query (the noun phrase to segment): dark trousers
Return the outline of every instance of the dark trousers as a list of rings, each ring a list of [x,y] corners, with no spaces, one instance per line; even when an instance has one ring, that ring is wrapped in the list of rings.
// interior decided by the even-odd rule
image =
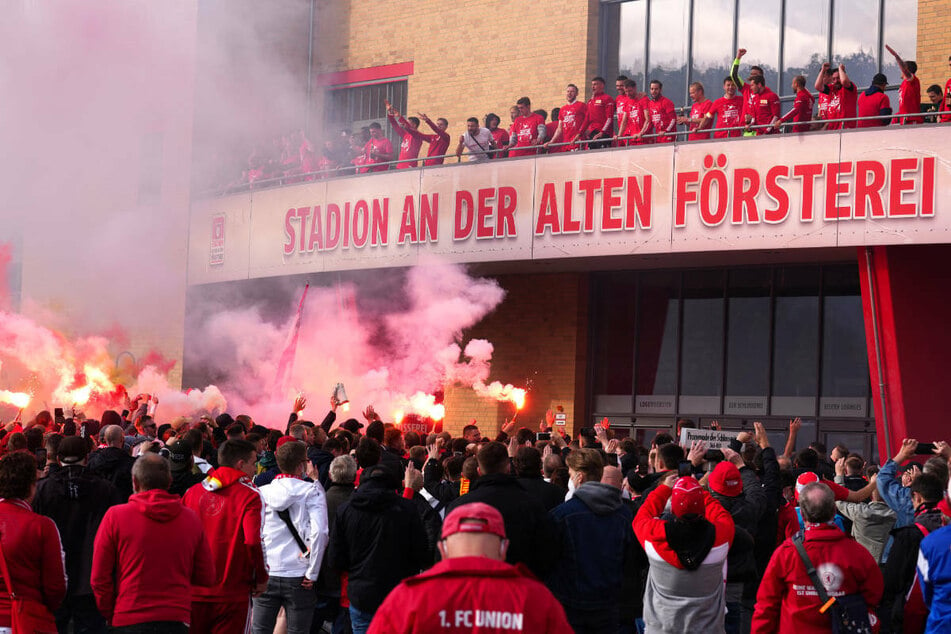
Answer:
[[[309,634],[317,601],[315,589],[305,589],[300,585],[304,577],[280,577],[270,576],[268,582],[267,590],[261,595],[253,599],[252,626],[254,634],[269,634],[273,632],[277,617],[281,607],[285,608],[288,634]]]
[[[69,626],[72,621],[72,634],[105,634],[108,630],[107,620],[99,613],[93,595],[80,595],[66,598],[59,608],[54,613],[57,629],[61,634],[65,634],[70,631]]]
[[[170,621],[156,621],[120,627],[114,627],[110,628],[110,632],[117,634],[188,634],[190,628],[185,623]]]

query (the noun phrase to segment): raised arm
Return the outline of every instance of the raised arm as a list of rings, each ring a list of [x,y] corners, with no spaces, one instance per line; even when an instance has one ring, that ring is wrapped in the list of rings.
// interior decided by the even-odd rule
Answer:
[[[894,57],[902,73],[903,79],[909,80],[914,76],[909,71],[908,66],[898,53],[886,43],[885,47],[888,52]]]
[[[817,92],[824,93],[828,91],[827,87],[824,80],[829,72],[830,64],[824,62],[818,73],[814,85]]]
[[[730,74],[731,79],[737,87],[737,89],[742,90],[744,83],[742,79],[740,78],[738,70],[741,58],[746,54],[747,50],[744,48],[740,48],[737,52],[732,64]]]

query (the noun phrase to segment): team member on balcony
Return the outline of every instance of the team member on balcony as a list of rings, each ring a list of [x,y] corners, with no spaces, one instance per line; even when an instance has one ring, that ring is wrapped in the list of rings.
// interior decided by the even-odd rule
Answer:
[[[951,122],[951,78],[949,78],[944,86],[944,90],[940,112],[942,113],[939,117],[939,122]],[[949,55],[948,62],[950,68],[951,66],[951,55]]]
[[[496,147],[491,131],[487,128],[478,126],[478,119],[471,117],[467,121],[467,132],[460,136],[456,152],[457,157],[461,159],[462,155],[464,149],[468,151],[468,162],[482,162],[491,158],[492,152]]]
[[[591,82],[592,96],[587,103],[587,124],[586,128],[588,137],[592,142],[587,146],[591,149],[610,147],[612,143],[615,108],[615,101],[611,96],[604,92],[605,82],[602,77],[594,77]]]
[[[747,130],[755,130],[756,135],[767,134],[773,131],[772,126],[779,120],[780,110],[780,104],[778,96],[765,85],[765,78],[761,75],[750,76],[749,84],[751,92],[755,97],[749,110],[745,111],[744,114]]]
[[[743,109],[741,114],[741,118],[745,118],[745,114],[754,110],[755,95],[750,84],[752,77],[757,76],[764,76],[763,69],[757,65],[751,66],[748,80],[745,83],[740,77],[738,71],[740,61],[747,52],[746,48],[740,48],[737,52],[736,56],[732,64],[730,78],[741,93],[743,98]]]
[[[710,119],[716,116],[716,122],[713,137],[720,139],[731,137],[738,137],[742,134],[739,128],[742,124],[743,97],[737,94],[737,85],[731,77],[726,77],[723,81],[724,95],[714,101],[709,112],[705,116]],[[724,128],[738,128],[731,130],[724,130]]]
[[[500,117],[494,113],[490,113],[485,116],[484,120],[485,126],[490,132],[497,148],[504,148],[508,146],[510,139],[509,133],[500,127]],[[496,150],[492,158],[503,158],[507,156],[507,152],[503,150]]]
[[[854,119],[857,115],[857,101],[858,93],[857,88],[847,75],[844,65],[840,63],[836,70],[831,70],[830,63],[823,63],[815,82],[815,88],[820,93],[827,93],[831,97],[827,110],[826,117],[829,121],[825,128],[830,130],[841,129],[851,129],[856,127],[856,121],[848,121],[840,122],[836,119]]]
[[[438,117],[435,123],[424,113],[419,113],[419,117],[433,130],[434,134],[429,135],[425,134],[422,135],[423,140],[429,144],[429,148],[427,154],[427,158],[424,162],[425,166],[441,165],[444,161],[444,157],[447,153],[451,138],[447,131],[449,123],[447,119]]]
[[[792,79],[792,88],[796,95],[794,103],[790,111],[774,124],[775,129],[779,129],[781,123],[785,123],[791,121],[797,124],[791,127],[792,131],[798,133],[807,132],[811,130],[810,122],[812,118],[812,112],[814,101],[811,93],[805,89],[806,78],[802,75],[798,75]]]
[[[390,125],[401,138],[400,150],[396,169],[414,168],[418,166],[418,156],[422,143],[425,139],[423,134],[417,130],[421,121],[416,117],[405,118],[393,107],[389,101],[384,101],[387,108],[387,118]]]
[[[645,105],[648,119],[640,134],[645,134],[650,129],[657,136],[653,138],[655,143],[668,143],[674,141],[674,136],[669,133],[676,132],[677,119],[673,102],[669,99],[663,96],[662,91],[663,84],[658,80],[651,80],[650,85],[649,96]]]
[[[709,127],[712,121],[706,117],[712,108],[713,102],[705,97],[704,86],[699,82],[692,82],[689,87],[689,95],[693,103],[689,116],[685,117],[677,117],[677,122],[688,126],[690,131],[688,136],[688,140],[702,140],[711,138],[709,132],[702,132]]]
[[[528,156],[536,154],[537,150],[531,146],[536,146],[543,142],[545,137],[545,122],[540,116],[531,110],[531,100],[527,97],[522,97],[517,102],[519,113],[512,125],[512,132],[509,145],[510,149],[509,153],[510,157]],[[533,149],[518,149],[531,147]]]
[[[920,113],[921,92],[919,80],[916,75],[917,65],[915,61],[904,61],[896,51],[886,44],[885,47],[888,52],[893,55],[902,74],[902,81],[899,91],[899,99],[898,116],[894,122],[905,125],[922,123],[922,118],[918,116],[901,117],[901,115]]]
[[[393,150],[391,142],[383,135],[382,127],[379,123],[375,121],[369,125],[370,138],[364,147],[363,165],[366,167],[361,168],[361,172],[371,172],[388,171],[389,165],[377,165],[393,160]]]
[[[647,144],[652,140],[642,138],[642,133],[648,120],[646,109],[646,97],[637,94],[636,81],[629,79],[625,81],[624,92],[616,101],[619,120],[618,130],[621,137],[634,137],[636,138],[619,139],[618,146]]]
[[[892,114],[889,97],[884,93],[887,86],[887,79],[884,74],[879,73],[874,76],[870,87],[858,97],[858,116],[862,118],[876,116],[880,116],[884,118],[862,120],[858,121],[857,127],[875,127],[888,125],[889,121],[886,117]]]
[[[578,150],[577,141],[582,137],[587,126],[587,105],[577,100],[579,91],[576,85],[568,84],[566,91],[567,103],[559,109],[558,124],[551,139],[546,145],[550,152],[559,152]],[[552,145],[558,143],[569,143],[569,145]]]

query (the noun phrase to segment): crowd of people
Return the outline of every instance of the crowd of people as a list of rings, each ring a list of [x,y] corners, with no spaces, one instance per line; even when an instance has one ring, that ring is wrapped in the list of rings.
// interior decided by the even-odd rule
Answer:
[[[686,440],[696,423],[680,419],[674,435],[659,432],[646,447],[615,434],[606,421],[567,437],[550,411],[534,430],[507,420],[494,438],[485,437],[475,420],[458,437],[444,431],[421,434],[398,424],[384,423],[371,406],[358,419],[337,420],[335,399],[319,424],[305,419],[306,399],[298,397],[283,429],[264,428],[247,415],[185,418],[158,427],[152,416],[156,399],[140,394],[123,412],[105,411],[99,421],[42,412],[26,424],[7,424],[0,441],[0,569],[7,592],[0,592],[0,632],[116,632],[287,633],[500,632],[658,633],[711,632],[946,632],[951,619],[951,513],[948,498],[950,445],[905,439],[895,456],[879,467],[839,444],[829,452],[817,441],[797,451],[801,420],[790,421],[785,447],[774,448],[759,421],[718,449]]]
[[[591,97],[587,102],[579,101],[579,87],[568,83],[565,104],[550,111],[533,109],[530,97],[521,97],[510,109],[510,126],[503,128],[500,116],[491,112],[482,118],[470,117],[454,148],[454,155],[474,163],[499,158],[592,149],[769,134],[785,131],[789,133],[951,121],[951,79],[943,86],[932,84],[926,91],[928,100],[922,103],[916,63],[886,46],[902,74],[896,111],[886,93],[890,78],[878,72],[867,88],[856,86],[843,65],[824,64],[811,84],[803,74],[792,78],[791,87],[795,97],[790,109],[783,115],[779,97],[767,85],[762,67],[753,64],[744,81],[738,70],[746,49],[739,49],[722,86],[722,96],[709,97],[700,81],[689,84],[690,105],[679,112],[672,101],[663,95],[663,83],[657,79],[642,87],[624,75],[616,77],[614,97],[606,92],[605,78],[595,76],[590,83]],[[256,148],[240,178],[223,188],[228,192],[240,190],[264,181],[288,183],[340,175],[439,165],[450,155],[449,122],[444,118],[431,119],[426,115],[403,117],[389,102],[385,102],[387,120],[400,144],[395,148],[377,121],[357,131],[344,130],[317,149],[300,131],[275,139],[269,152]],[[426,159],[419,159],[423,142],[427,144]],[[424,122],[429,133],[420,130]]]

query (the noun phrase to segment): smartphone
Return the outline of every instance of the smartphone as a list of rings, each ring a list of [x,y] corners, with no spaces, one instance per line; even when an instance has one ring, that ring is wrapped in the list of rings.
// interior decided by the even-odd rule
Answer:
[[[546,441],[550,440],[552,435],[551,432],[538,432],[536,435],[537,440],[542,441]]]
[[[691,462],[687,461],[679,462],[678,471],[678,476],[680,477],[691,476],[693,472]]]
[[[916,455],[933,455],[935,446],[934,443],[918,443],[915,452]]]

